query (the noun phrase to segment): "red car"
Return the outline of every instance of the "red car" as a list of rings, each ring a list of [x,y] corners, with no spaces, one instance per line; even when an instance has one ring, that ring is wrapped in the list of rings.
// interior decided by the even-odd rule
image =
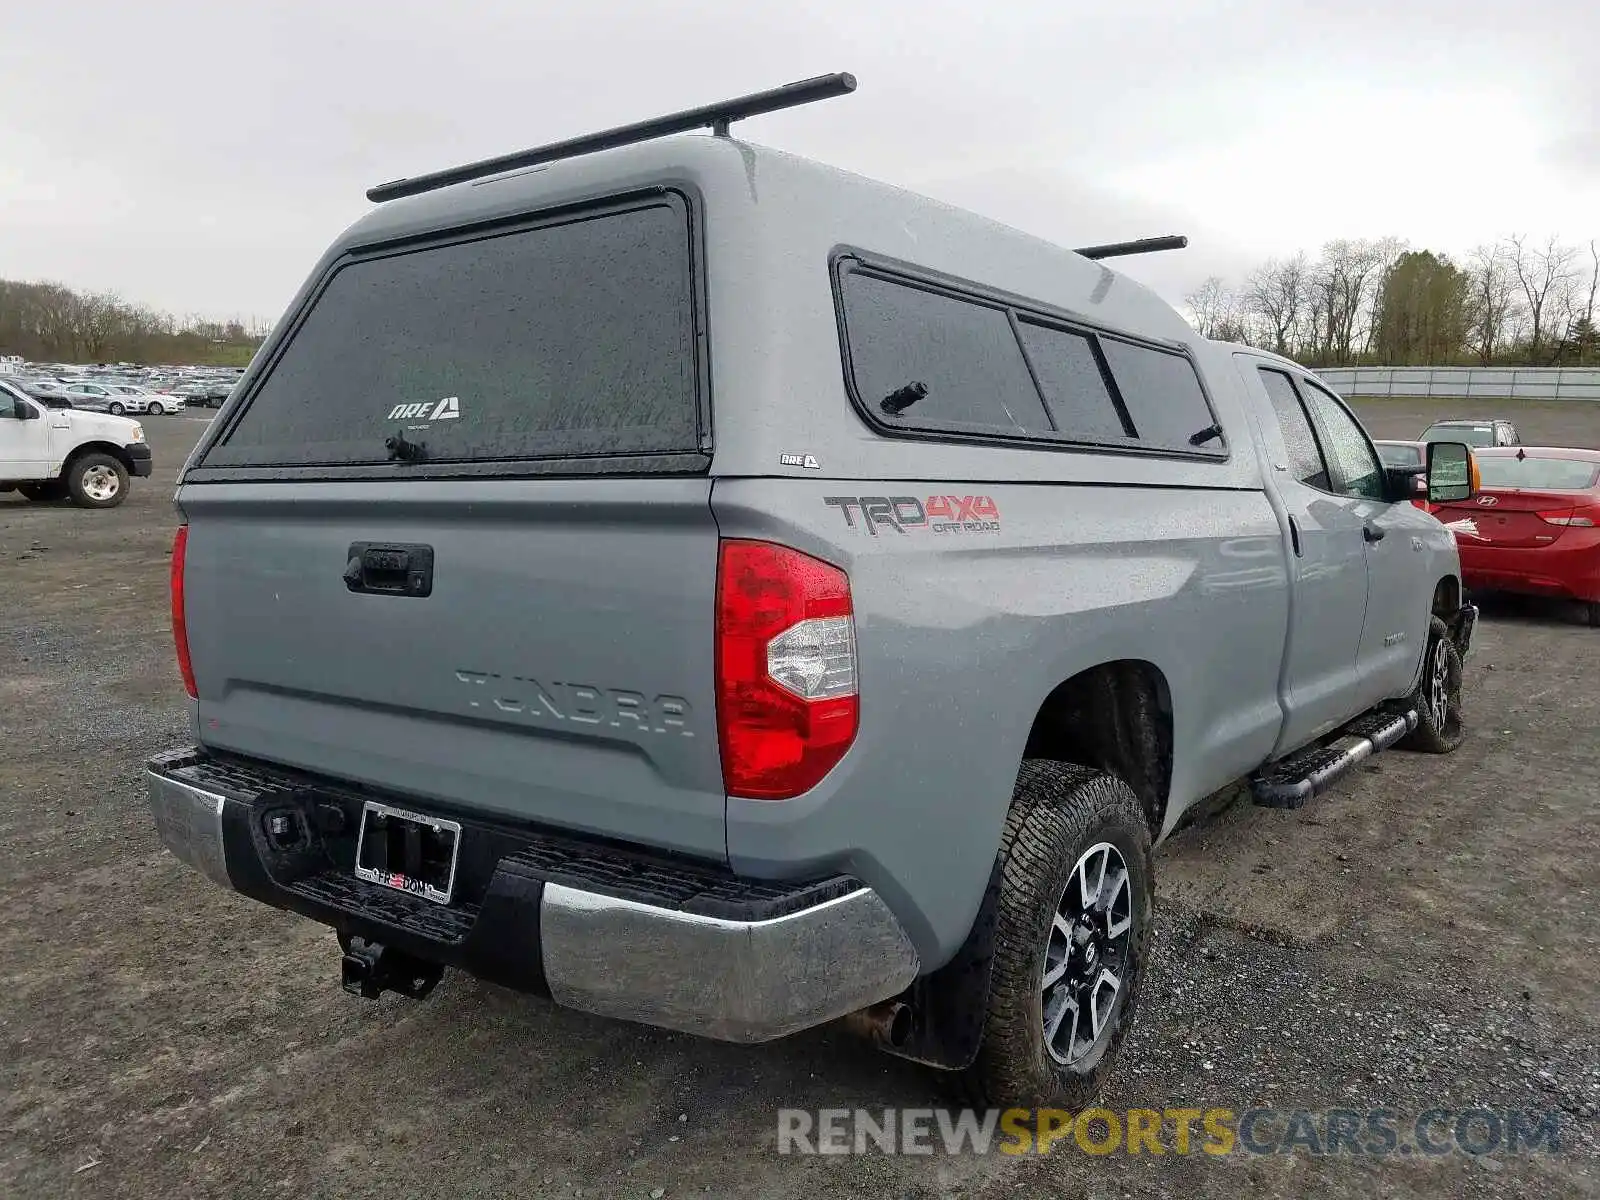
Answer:
[[[1469,502],[1434,505],[1434,516],[1455,532],[1465,584],[1468,588],[1570,598],[1585,602],[1590,626],[1600,627],[1600,450],[1522,446],[1474,448],[1481,477],[1481,491]]]

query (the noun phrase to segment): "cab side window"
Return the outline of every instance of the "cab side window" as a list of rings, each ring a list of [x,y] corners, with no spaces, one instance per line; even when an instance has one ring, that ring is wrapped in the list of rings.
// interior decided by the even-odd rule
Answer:
[[[1301,377],[1296,383],[1314,420],[1326,452],[1335,493],[1378,500],[1385,499],[1384,476],[1380,462],[1360,425],[1338,400],[1323,389]]]
[[[1315,433],[1288,375],[1282,371],[1261,367],[1259,372],[1271,402],[1288,454],[1290,472],[1299,482],[1325,492],[1334,491]]]

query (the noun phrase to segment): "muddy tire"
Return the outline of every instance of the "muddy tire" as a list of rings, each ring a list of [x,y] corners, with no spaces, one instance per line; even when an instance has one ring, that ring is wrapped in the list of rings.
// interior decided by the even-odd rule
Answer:
[[[1023,761],[1000,846],[1001,880],[995,920],[993,970],[980,1050],[961,1080],[968,1098],[978,1106],[1058,1107],[1077,1112],[1091,1104],[1104,1086],[1133,1019],[1146,959],[1153,899],[1151,837],[1139,799],[1125,782],[1105,772],[1044,760]]]
[[[1462,695],[1463,662],[1444,621],[1436,616],[1431,619],[1422,677],[1417,690],[1407,701],[1415,707],[1419,717],[1417,727],[1397,744],[1402,749],[1438,754],[1451,753],[1463,742]]]
[[[115,507],[121,504],[127,495],[129,478],[126,468],[115,458],[105,453],[88,453],[74,460],[68,466],[66,480],[73,502],[81,507],[102,509]]]
[[[44,482],[20,484],[17,488],[18,492],[29,501],[37,503],[48,503],[57,502],[67,496],[67,486],[57,479]]]

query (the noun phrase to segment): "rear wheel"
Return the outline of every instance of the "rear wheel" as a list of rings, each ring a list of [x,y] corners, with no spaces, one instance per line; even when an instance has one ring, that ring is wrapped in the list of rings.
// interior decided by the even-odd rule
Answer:
[[[1001,845],[1001,887],[995,918],[993,972],[980,1049],[964,1080],[974,1100],[989,1106],[1056,1106],[1078,1111],[1092,1102],[1104,1085],[1132,1021],[1145,961],[1154,890],[1150,835],[1139,800],[1126,783],[1107,773],[1045,760],[1025,760],[1020,770]]]
[[[1453,752],[1465,738],[1462,714],[1462,659],[1444,621],[1436,616],[1431,619],[1423,673],[1417,690],[1410,699],[1418,714],[1418,726],[1398,744],[1401,748],[1439,754]]]
[[[128,485],[128,473],[123,464],[109,454],[91,453],[74,460],[67,470],[67,484],[74,502],[81,507],[96,508],[108,508],[120,505],[126,496]]]

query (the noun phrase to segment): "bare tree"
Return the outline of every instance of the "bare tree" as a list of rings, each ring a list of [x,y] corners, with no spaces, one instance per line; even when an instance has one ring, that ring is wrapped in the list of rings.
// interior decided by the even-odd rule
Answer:
[[[1405,243],[1395,237],[1375,241],[1338,239],[1324,245],[1320,259],[1311,269],[1308,285],[1313,316],[1309,322],[1313,355],[1334,364],[1347,364],[1354,361],[1357,343],[1370,326],[1372,314],[1383,275],[1405,249]]]
[[[1471,342],[1480,364],[1491,365],[1497,352],[1508,341],[1508,320],[1513,308],[1518,286],[1506,249],[1502,244],[1484,244],[1474,249],[1468,260],[1468,273],[1471,280]]]
[[[78,339],[86,356],[92,360],[104,360],[124,329],[124,309],[118,298],[110,294],[79,295],[76,316]]]
[[[1358,343],[1361,355],[1370,355],[1374,350],[1378,333],[1377,311],[1379,299],[1384,283],[1400,258],[1410,250],[1409,242],[1393,235],[1363,243],[1370,261],[1370,268],[1362,277],[1362,286],[1353,312],[1348,344],[1344,352],[1345,361],[1355,361]]]
[[[1309,265],[1305,282],[1305,315],[1301,323],[1301,358],[1312,365],[1327,365],[1331,359],[1340,310],[1341,285],[1340,266],[1337,253],[1330,253],[1334,244],[1329,243],[1321,257]]]
[[[1588,287],[1582,313],[1583,322],[1588,328],[1593,328],[1597,296],[1600,292],[1600,242],[1592,238],[1589,245],[1592,263]]]
[[[1212,339],[1216,337],[1216,331],[1222,308],[1227,296],[1227,289],[1222,277],[1213,275],[1204,280],[1201,285],[1183,298],[1192,323],[1201,337]]]
[[[1248,345],[1258,345],[1258,339],[1251,325],[1250,316],[1243,298],[1236,292],[1230,290],[1225,294],[1217,322],[1215,340]]]
[[[1249,276],[1245,292],[1245,306],[1249,312],[1261,318],[1269,335],[1271,348],[1277,353],[1287,355],[1300,328],[1308,302],[1308,265],[1305,253],[1301,252],[1287,259],[1270,259]]]
[[[1244,299],[1227,285],[1221,277],[1211,276],[1185,297],[1184,302],[1191,322],[1202,337],[1215,341],[1253,344],[1254,340]]]
[[[1542,247],[1531,245],[1524,235],[1515,235],[1507,240],[1507,250],[1513,271],[1527,308],[1530,329],[1528,356],[1530,361],[1538,361],[1552,314],[1552,298],[1558,301],[1571,278],[1575,249],[1561,245],[1553,235]]]
[[[1595,325],[1595,310],[1597,295],[1600,291],[1600,244],[1592,239],[1589,245],[1592,266],[1586,291],[1579,285],[1574,286],[1574,296],[1582,296],[1581,315],[1576,315],[1569,323],[1569,332],[1567,340],[1579,362],[1590,361],[1600,349],[1600,332]]]

